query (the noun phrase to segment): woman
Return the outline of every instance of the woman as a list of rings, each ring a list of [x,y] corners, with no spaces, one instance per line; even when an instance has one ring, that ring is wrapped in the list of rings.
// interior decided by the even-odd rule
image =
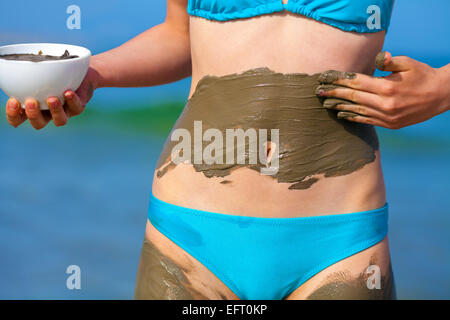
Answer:
[[[96,89],[102,87],[150,86],[171,82],[193,75],[188,102],[166,143],[155,172],[145,239],[138,272],[135,297],[143,299],[395,299],[395,287],[390,260],[387,233],[387,206],[377,137],[373,126],[397,128],[424,121],[449,109],[450,99],[447,83],[450,77],[450,64],[437,70],[406,57],[391,57],[389,53],[378,54],[382,48],[393,5],[391,0],[350,1],[312,0],[262,0],[254,1],[168,0],[166,20],[117,48],[93,57],[87,76],[78,90],[66,92],[64,105],[55,97],[48,99],[49,113],[41,112],[35,100],[28,99],[24,111],[13,97],[8,101],[7,114],[9,123],[16,127],[28,119],[33,127],[40,130],[51,120],[58,126],[66,124],[69,117],[80,114]],[[386,78],[372,78],[376,56],[379,68],[394,72]],[[226,139],[229,132],[235,134],[229,144]]]

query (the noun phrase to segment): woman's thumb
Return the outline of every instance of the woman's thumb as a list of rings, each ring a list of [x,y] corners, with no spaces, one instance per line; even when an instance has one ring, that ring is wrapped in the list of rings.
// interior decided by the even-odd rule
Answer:
[[[392,57],[391,53],[386,51],[382,51],[376,56],[375,63],[377,68],[382,71],[397,72],[407,71],[411,69],[415,60],[405,56],[400,56]]]

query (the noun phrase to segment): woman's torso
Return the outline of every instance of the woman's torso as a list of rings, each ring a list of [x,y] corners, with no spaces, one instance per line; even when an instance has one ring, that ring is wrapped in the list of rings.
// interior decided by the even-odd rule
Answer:
[[[383,46],[385,32],[357,34],[344,31],[302,16],[283,11],[283,12],[246,19],[223,22],[211,21],[197,17],[190,17],[190,31],[192,62],[192,82],[189,97],[193,95],[199,80],[206,75],[222,76],[262,67],[266,67],[276,72],[313,74],[331,69],[369,74],[374,71],[374,59]],[[386,201],[379,149],[377,150],[375,160],[348,174],[320,179],[310,187],[302,190],[291,190],[288,183],[279,183],[274,179],[244,167],[234,171],[228,177],[234,183],[223,184],[198,172],[189,164],[180,164],[159,179],[155,173],[152,193],[161,200],[182,206],[213,212],[243,215],[270,217],[307,216],[363,211],[381,207]],[[215,112],[212,104],[211,113]]]

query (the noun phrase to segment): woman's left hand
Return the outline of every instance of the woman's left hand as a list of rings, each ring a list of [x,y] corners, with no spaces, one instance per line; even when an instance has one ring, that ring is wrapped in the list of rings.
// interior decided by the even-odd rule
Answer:
[[[376,63],[378,69],[393,72],[385,77],[374,77],[362,74],[334,71],[323,72],[319,77],[320,86],[316,88],[316,94],[324,99],[324,108],[338,110],[337,116],[341,119],[384,127],[392,129],[397,129],[425,121],[450,109],[450,65],[437,69],[405,56],[392,57],[389,52],[382,52],[377,56]]]

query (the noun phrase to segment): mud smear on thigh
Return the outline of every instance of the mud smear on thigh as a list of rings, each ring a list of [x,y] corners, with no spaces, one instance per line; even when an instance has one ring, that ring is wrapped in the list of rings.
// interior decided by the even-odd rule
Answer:
[[[261,172],[277,160],[278,171],[271,175],[279,183],[288,183],[290,189],[307,189],[320,179],[319,176],[332,177],[350,174],[375,160],[375,151],[379,148],[377,135],[374,126],[337,119],[337,111],[326,109],[314,92],[319,83],[319,74],[313,75],[296,73],[288,74],[276,73],[267,68],[257,68],[238,74],[233,74],[220,77],[206,76],[200,80],[193,95],[186,105],[165,145],[157,165],[157,177],[161,178],[178,164],[172,160],[172,152],[180,143],[180,138],[172,142],[171,135],[178,129],[182,129],[192,137],[187,162],[193,165],[194,169],[208,178],[215,177],[226,177],[234,170],[244,167]],[[260,139],[257,144],[259,150],[250,147],[248,136],[240,141],[234,139],[231,148],[225,138],[229,129],[246,131],[252,128],[259,132],[267,129],[267,139],[275,148],[274,155],[268,164],[260,161],[261,150]],[[216,144],[214,149],[215,163],[199,163],[194,159],[202,159],[204,150],[211,150],[212,139],[200,139],[202,148],[194,148],[195,131],[194,122],[202,121],[203,132],[212,128],[224,138],[223,145]],[[243,146],[245,162],[239,164],[236,158]],[[279,131],[277,142],[273,137],[272,129]],[[230,153],[235,162],[227,161],[226,153]],[[258,158],[257,163],[248,160]]]
[[[135,299],[166,300],[182,300],[207,299],[205,297],[192,288],[190,283],[185,274],[187,270],[177,264],[161,252],[156,246],[145,238],[143,245],[138,269],[135,292]]]
[[[362,272],[356,277],[348,271],[336,272],[327,277],[325,281],[326,283],[309,295],[307,299],[312,300],[389,300],[396,299],[396,294],[395,283],[391,264],[389,264],[388,272],[381,276],[379,289],[375,287],[369,289],[368,282],[369,278],[373,275],[370,273]],[[369,265],[376,265],[375,257],[372,257]]]
[[[135,291],[135,299],[158,300],[205,300],[210,298],[200,292],[196,289],[188,278],[189,271],[188,268],[181,266],[159,250],[151,241],[145,239],[143,245],[137,275]],[[215,292],[214,299],[227,299],[227,297],[219,292]]]

